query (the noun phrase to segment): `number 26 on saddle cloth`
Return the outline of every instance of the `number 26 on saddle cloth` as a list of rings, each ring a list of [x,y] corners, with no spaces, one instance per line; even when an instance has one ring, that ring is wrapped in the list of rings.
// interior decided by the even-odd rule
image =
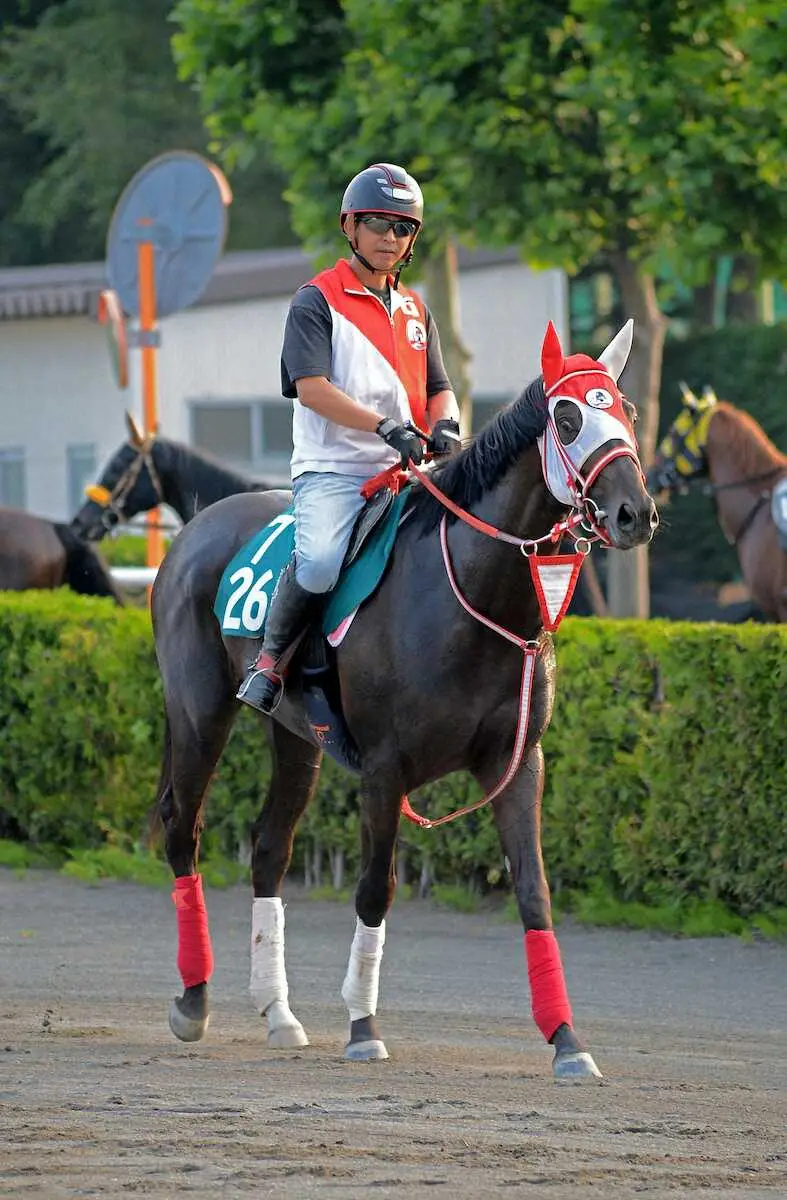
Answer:
[[[291,507],[275,518],[243,546],[226,567],[220,582],[213,610],[225,637],[259,638],[263,636],[268,608],[279,577],[294,551],[295,533],[295,517]],[[322,618],[322,630],[335,645],[338,641],[331,636],[376,589],[382,578],[393,547],[407,497],[405,491],[391,499],[386,511],[372,527],[357,552],[345,566],[333,591],[328,596]],[[363,522],[366,508],[358,521]]]

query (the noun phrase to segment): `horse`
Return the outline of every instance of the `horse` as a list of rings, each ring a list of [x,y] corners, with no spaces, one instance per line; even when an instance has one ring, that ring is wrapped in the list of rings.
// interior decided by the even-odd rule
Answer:
[[[0,590],[54,589],[64,585],[81,594],[111,597],[119,606],[124,603],[108,571],[94,550],[77,536],[68,525],[51,521],[16,508],[0,507]]]
[[[386,918],[395,892],[395,845],[408,791],[456,771],[468,771],[488,794],[524,928],[533,1015],[543,1037],[554,1047],[553,1072],[557,1078],[588,1079],[601,1074],[573,1028],[541,851],[540,815],[544,768],[541,739],[550,719],[555,687],[555,659],[536,585],[528,578],[522,555],[538,545],[546,562],[581,561],[587,542],[572,556],[557,555],[561,533],[581,520],[611,547],[626,549],[648,542],[659,520],[635,452],[630,407],[615,384],[631,349],[630,321],[596,361],[581,354],[565,359],[551,322],[542,349],[543,374],[448,462],[418,473],[383,579],[333,653],[346,725],[357,749],[360,782],[362,871],[355,895],[356,922],[343,994],[351,1022],[344,1057],[352,1061],[388,1058],[375,1016]],[[166,734],[158,797],[178,923],[178,964],[184,990],[170,1005],[169,1028],[184,1042],[201,1039],[209,1021],[208,983],[213,959],[198,860],[205,794],[237,713],[236,690],[257,650],[254,639],[224,636],[212,610],[222,573],[239,549],[289,505],[291,493],[279,490],[228,497],[199,513],[176,537],[152,587],[152,618],[165,707]],[[274,759],[270,788],[252,832],[252,1001],[266,1022],[269,1047],[307,1046],[306,1032],[289,1007],[281,887],[290,862],[296,826],[315,792],[322,755],[320,727],[311,727],[292,660],[285,696],[272,716],[263,719]],[[545,448],[548,434],[559,459],[583,442],[583,421],[601,420],[611,404],[626,409],[570,467],[570,497],[557,499],[544,480],[553,467]],[[547,421],[540,452],[535,438]]]
[[[126,413],[129,438],[110,459],[98,482],[86,488],[87,499],[71,520],[71,527],[78,537],[93,541],[100,540],[121,522],[126,522],[138,514],[155,508],[162,503],[174,510],[185,525],[201,509],[232,494],[268,490],[270,485],[231,469],[210,455],[180,443],[142,432],[131,414]]]
[[[699,399],[686,384],[682,384],[683,406],[660,444],[647,476],[649,490],[665,496],[687,488],[690,481],[705,476],[715,504],[718,520],[727,542],[736,550],[742,574],[752,599],[768,621],[787,622],[787,456],[781,453],[750,414],[717,397],[709,387]]]

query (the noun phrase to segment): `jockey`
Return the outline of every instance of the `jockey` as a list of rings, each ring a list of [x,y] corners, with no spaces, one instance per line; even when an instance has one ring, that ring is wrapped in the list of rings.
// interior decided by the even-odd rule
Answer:
[[[295,517],[295,554],[280,578],[268,612],[262,648],[241,685],[236,698],[267,714],[279,703],[285,671],[278,666],[280,658],[319,610],[322,600],[337,581],[356,519],[365,502],[359,488],[371,477],[396,464],[422,463],[423,445],[406,422],[431,430],[435,454],[447,454],[459,449],[458,405],[445,371],[436,323],[418,294],[399,286],[400,273],[412,260],[414,244],[423,224],[423,197],[418,183],[400,166],[376,163],[357,174],[345,188],[339,223],[353,253],[303,286],[291,301],[285,328],[281,362],[283,396],[294,400],[292,473]]]

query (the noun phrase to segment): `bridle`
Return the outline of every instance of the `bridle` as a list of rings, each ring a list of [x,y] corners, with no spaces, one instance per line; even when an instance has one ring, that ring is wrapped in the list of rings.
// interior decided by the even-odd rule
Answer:
[[[102,508],[101,521],[108,533],[113,528],[109,518],[112,514],[118,522],[125,523],[129,520],[124,511],[124,503],[140,477],[143,467],[147,469],[154,491],[159,502],[165,503],[160,479],[153,458],[153,437],[147,437],[140,443],[130,440],[128,444],[136,451],[135,456],[123,472],[111,490],[99,484],[88,485],[85,490],[86,496]]]
[[[360,490],[366,499],[385,486],[397,493],[410,474],[450,513],[479,532],[517,547],[528,562],[535,589],[544,628],[554,632],[567,609],[582,565],[594,541],[611,544],[600,523],[606,514],[588,496],[589,489],[606,466],[617,457],[632,457],[641,471],[638,457],[631,447],[622,444],[605,453],[584,478],[568,459],[576,484],[576,504],[573,510],[541,537],[524,539],[499,529],[457,505],[428,476],[411,462],[406,471],[398,464],[367,481]],[[448,546],[446,513],[440,521],[440,544],[444,567],[452,591],[458,603],[468,615],[519,649],[523,657],[513,751],[508,766],[495,786],[479,800],[431,821],[414,811],[406,794],[401,801],[401,815],[422,828],[435,828],[484,807],[501,794],[520,768],[525,751],[535,664],[540,651],[539,638],[524,638],[498,624],[472,606],[458,584]],[[550,615],[542,586],[538,583],[539,563],[563,567],[570,575],[560,612]],[[540,556],[539,546],[550,542],[554,547],[567,534],[575,540],[573,554]],[[430,436],[408,422],[428,448],[432,442]]]
[[[684,432],[672,431],[673,445],[668,459],[657,477],[657,484],[676,491],[682,483],[684,489],[688,491],[702,471],[706,469],[707,459],[703,453],[695,454],[687,445],[688,439],[698,428],[699,421]],[[719,493],[747,488],[755,484],[765,483],[784,471],[784,465],[777,465],[767,470],[725,483],[715,484],[706,479],[700,483],[701,493],[715,499]],[[771,497],[772,488],[761,491],[744,518],[737,532],[733,535],[725,534],[725,539],[731,547],[736,548],[751,527],[759,513]],[[683,457],[693,471],[689,477],[681,473],[677,466],[677,457]]]

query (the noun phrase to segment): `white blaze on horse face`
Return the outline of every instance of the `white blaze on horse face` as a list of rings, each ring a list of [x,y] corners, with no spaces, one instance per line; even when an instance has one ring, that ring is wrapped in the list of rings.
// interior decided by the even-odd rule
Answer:
[[[617,382],[627,362],[633,342],[633,320],[630,318],[612,340],[600,355],[598,360],[606,369],[613,379]]]

